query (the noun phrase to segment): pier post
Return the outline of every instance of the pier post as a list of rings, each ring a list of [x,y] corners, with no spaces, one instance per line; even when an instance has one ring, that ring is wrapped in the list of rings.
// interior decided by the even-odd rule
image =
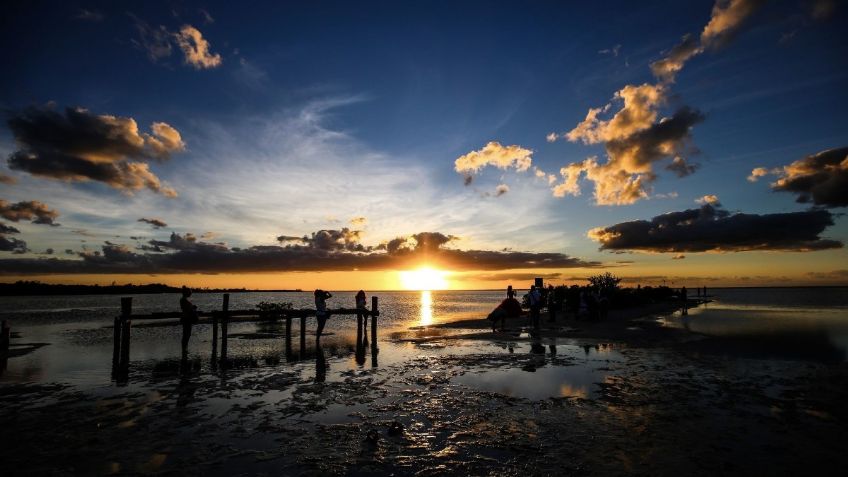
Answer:
[[[292,322],[292,317],[287,314],[285,318],[285,349],[286,357],[287,361],[290,361],[292,356],[291,346],[292,344],[292,336],[291,332]]]
[[[224,365],[227,358],[228,338],[228,317],[229,297],[229,293],[225,293],[223,296],[222,312],[221,319],[221,333],[222,337],[221,348],[221,360]]]
[[[121,330],[122,324],[122,320],[121,316],[117,316],[114,318],[113,333],[113,359],[112,363],[113,367],[113,371],[117,368],[119,364],[120,354]]]
[[[379,315],[378,304],[378,296],[372,296],[371,318],[372,322],[371,335],[372,342],[372,346],[377,347],[377,316]]]
[[[127,371],[129,365],[130,351],[130,335],[131,325],[132,303],[132,297],[121,297],[121,325],[120,367]]]
[[[212,313],[212,349],[211,364],[214,370],[217,367],[218,337],[218,326],[219,318],[217,313]]]
[[[0,327],[0,355],[7,356],[9,350],[10,342],[10,326],[8,320],[2,320],[2,327]]]
[[[306,316],[304,313],[300,318],[300,359],[304,359],[306,348]]]

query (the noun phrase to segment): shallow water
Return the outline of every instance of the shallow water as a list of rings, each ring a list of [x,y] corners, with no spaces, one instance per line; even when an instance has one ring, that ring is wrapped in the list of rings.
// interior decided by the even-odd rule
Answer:
[[[788,357],[813,356],[839,361],[848,359],[848,288],[772,288],[750,289],[718,289],[708,292],[714,295],[710,303],[689,310],[687,316],[679,313],[659,318],[667,325],[711,336],[723,337],[740,343],[751,342],[777,358],[782,354]]]
[[[112,321],[119,308],[119,296],[92,295],[88,296],[0,297],[0,319],[9,319],[16,336],[11,342],[22,352],[31,344],[50,343],[9,361],[0,382],[53,382],[85,387],[111,385]],[[690,310],[687,316],[676,314],[661,318],[667,325],[715,336],[745,336],[764,342],[773,341],[775,347],[811,348],[845,360],[848,344],[848,288],[790,288],[786,289],[710,289],[714,302]],[[416,344],[388,342],[393,331],[416,328],[419,336],[437,335],[443,331],[427,327],[433,324],[485,316],[501,298],[502,291],[435,291],[431,292],[380,292],[379,345],[377,365],[384,366],[422,355],[445,354],[446,343],[437,341]],[[594,363],[570,364],[562,369],[555,363],[536,370],[536,378],[528,372],[500,371],[491,375],[463,378],[463,382],[496,392],[528,397],[557,395],[560,382],[591,396],[591,387],[585,383],[603,377],[592,371]],[[228,356],[271,367],[287,365],[282,336],[282,323],[231,323]],[[131,361],[151,365],[178,359],[180,327],[176,326],[152,326],[137,320],[133,323]],[[372,356],[357,356],[356,349],[355,317],[337,315],[328,321],[326,343],[332,348],[330,354],[343,362],[346,370],[373,364]],[[252,308],[261,301],[290,302],[296,307],[311,307],[312,295],[307,292],[249,293],[231,293],[230,309]],[[189,349],[191,357],[199,362],[203,373],[211,370],[211,325],[195,325]],[[145,313],[175,310],[178,306],[178,294],[133,296],[133,313]],[[202,311],[220,308],[221,294],[198,294],[192,298]],[[517,379],[530,379],[551,384],[546,391],[519,391],[529,386],[501,385]],[[330,306],[352,306],[355,292],[338,292],[330,301]],[[580,348],[560,346],[558,352],[563,356],[580,355]],[[311,318],[307,323],[308,341],[311,347],[315,323]],[[472,352],[452,345],[452,354]],[[293,335],[297,347],[298,323],[295,319]],[[509,353],[509,347],[505,345],[495,353]]]
[[[179,360],[179,327],[133,325],[132,358],[128,378],[117,383],[111,376],[112,321],[119,297],[6,298],[4,319],[11,319],[16,343],[51,343],[10,360],[0,382],[3,417],[16,431],[1,439],[15,469],[37,474],[167,473],[217,475],[249,474],[398,475],[461,473],[472,475],[569,475],[634,473],[644,475],[711,475],[799,471],[811,459],[842,468],[847,374],[842,360],[834,366],[798,353],[787,360],[738,359],[669,348],[639,348],[561,338],[532,339],[519,329],[499,340],[449,339],[444,335],[475,331],[429,328],[427,324],[484,316],[500,298],[500,292],[380,293],[381,320],[378,344],[358,342],[354,318],[331,318],[320,349],[310,333],[305,350],[285,354],[281,324],[232,323],[229,345],[230,369],[212,369],[210,325],[195,326],[187,365]],[[753,336],[760,341],[778,331],[808,327],[826,330],[827,349],[839,349],[831,333],[844,324],[844,305],[829,303],[827,307],[776,305],[765,289],[759,298],[715,289],[718,300],[704,308],[664,318],[666,324],[714,334],[717,338]],[[309,306],[309,294],[241,294],[230,306],[239,309],[269,298]],[[175,295],[138,296],[136,312],[174,310]],[[196,295],[200,308],[216,306],[221,295]],[[781,461],[796,455],[806,456],[790,468]],[[796,334],[791,343],[778,342],[779,347],[798,347]],[[338,307],[353,298],[339,292]],[[371,431],[378,436],[374,444],[364,439]],[[822,348],[821,339],[810,341],[810,348]],[[410,335],[427,341],[403,341]]]

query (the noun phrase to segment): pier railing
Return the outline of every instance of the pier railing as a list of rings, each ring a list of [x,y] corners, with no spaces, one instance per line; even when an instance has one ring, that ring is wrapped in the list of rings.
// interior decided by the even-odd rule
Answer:
[[[215,368],[219,363],[226,367],[228,347],[228,323],[259,322],[273,322],[285,320],[285,348],[287,356],[292,356],[292,320],[300,319],[300,350],[301,356],[305,354],[306,344],[306,318],[312,316],[317,316],[317,311],[313,309],[297,309],[268,311],[256,309],[229,310],[229,293],[224,293],[221,310],[196,312],[198,318],[211,318],[212,330],[212,364]],[[157,312],[146,314],[132,314],[132,297],[121,297],[121,314],[114,319],[113,344],[113,374],[125,376],[129,368],[131,341],[132,320],[169,320],[178,319],[183,316],[182,312]],[[377,319],[379,315],[378,297],[373,296],[371,308],[339,308],[326,310],[329,315],[357,315],[357,324],[360,330],[364,320],[371,316],[371,335],[372,347],[376,347],[378,326]],[[219,329],[220,327],[220,360],[218,356]],[[180,322],[174,322],[173,326],[181,326]]]

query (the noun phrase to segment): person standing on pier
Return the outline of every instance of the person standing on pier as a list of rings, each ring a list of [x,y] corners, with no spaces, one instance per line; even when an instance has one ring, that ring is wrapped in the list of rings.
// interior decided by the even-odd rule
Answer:
[[[187,360],[187,349],[192,330],[192,325],[198,322],[197,307],[189,299],[192,293],[188,287],[184,286],[182,288],[182,296],[180,300],[181,316],[180,320],[183,329],[182,338],[182,358]]]
[[[359,290],[355,297],[356,307],[358,311],[357,318],[357,322],[360,327],[367,331],[367,319],[368,315],[367,310],[367,298],[364,290]]]
[[[328,315],[326,300],[333,296],[328,292],[317,288],[314,293],[316,309],[316,314],[318,325],[316,336],[316,340],[320,340],[321,335],[325,326]]]

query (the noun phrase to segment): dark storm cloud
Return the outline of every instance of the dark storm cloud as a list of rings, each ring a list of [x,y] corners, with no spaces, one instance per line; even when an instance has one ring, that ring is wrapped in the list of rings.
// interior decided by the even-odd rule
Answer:
[[[606,150],[612,158],[623,158],[629,164],[636,166],[647,166],[654,162],[674,154],[680,154],[690,138],[690,129],[696,124],[704,120],[704,115],[696,109],[688,107],[682,107],[673,114],[670,118],[666,118],[648,128],[621,139],[606,142]]]
[[[60,214],[56,211],[51,209],[44,203],[37,201],[24,201],[13,203],[4,200],[0,200],[0,216],[8,220],[15,222],[22,220],[31,220],[34,224],[60,225],[53,222]]]
[[[26,242],[15,238],[8,238],[0,234],[0,251],[10,251],[17,254],[25,253],[28,250]]]
[[[0,234],[17,234],[21,232],[16,228],[2,223],[1,223],[0,224]]]
[[[703,252],[708,251],[731,252],[758,250],[811,251],[838,248],[843,246],[842,242],[820,238],[820,234],[829,226],[833,225],[833,214],[824,210],[814,210],[799,212],[757,215],[740,213],[734,214],[707,204],[699,208],[659,215],[650,220],[638,220],[590,230],[589,237],[601,243],[600,250],[623,251],[671,252]]]
[[[147,223],[156,229],[162,228],[167,226],[167,223],[166,223],[160,219],[154,218],[142,218],[138,219],[138,221],[139,222]]]
[[[772,185],[772,190],[790,192],[798,194],[797,201],[801,203],[812,203],[816,205],[827,207],[841,207],[848,206],[848,147],[823,151],[806,157],[784,166],[779,178]]]
[[[185,146],[178,131],[166,123],[156,122],[151,125],[151,133],[140,133],[135,119],[108,115],[95,115],[82,108],[65,108],[64,113],[48,108],[31,107],[20,111],[13,112],[8,122],[19,148],[8,157],[8,164],[11,169],[24,171],[37,176],[66,181],[98,181],[128,193],[146,188],[170,197],[176,196],[176,192],[163,184],[144,161],[164,161],[169,159],[172,153],[183,151]]]
[[[10,251],[14,253],[24,253],[28,250],[26,242],[15,238],[7,238],[5,234],[19,234],[20,232],[17,228],[0,223],[0,251]]]
[[[152,251],[160,251],[163,249],[167,249],[179,251],[228,251],[228,248],[223,243],[211,243],[198,241],[196,236],[190,232],[183,235],[172,232],[168,241],[151,240],[147,243],[153,247]]]
[[[343,229],[335,231],[319,231],[306,238],[305,243],[274,246],[254,246],[246,248],[228,248],[223,244],[210,244],[198,241],[193,234],[180,235],[173,233],[168,241],[150,241],[148,246],[166,253],[137,253],[126,246],[107,242],[100,251],[85,251],[80,253],[81,260],[37,259],[12,259],[0,260],[0,270],[6,273],[210,273],[280,271],[392,270],[414,267],[423,263],[455,270],[498,270],[528,268],[564,268],[601,266],[596,262],[588,262],[560,253],[539,253],[527,252],[445,249],[444,245],[457,238],[437,232],[424,232],[400,238],[397,245],[377,247],[365,246],[358,242],[358,234]]]

